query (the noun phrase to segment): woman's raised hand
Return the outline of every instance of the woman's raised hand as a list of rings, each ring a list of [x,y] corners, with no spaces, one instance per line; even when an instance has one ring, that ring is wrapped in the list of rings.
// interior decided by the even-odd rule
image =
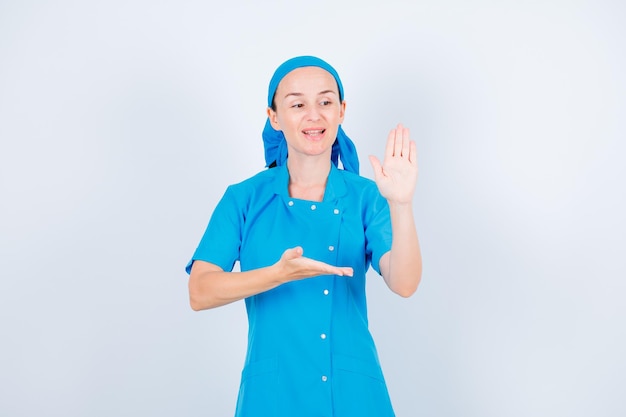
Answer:
[[[371,163],[374,170],[375,181],[382,196],[386,198],[389,203],[398,203],[402,204],[411,203],[414,193],[417,181],[418,174],[417,155],[416,145],[414,141],[410,140],[409,129],[398,124],[396,128],[391,130],[388,136],[383,164],[374,156],[369,157]]]
[[[353,269],[350,267],[338,267],[308,258],[303,256],[303,249],[299,246],[294,248],[288,249],[283,253],[280,259],[275,265],[280,271],[279,275],[286,282],[295,280],[323,275],[353,276]]]

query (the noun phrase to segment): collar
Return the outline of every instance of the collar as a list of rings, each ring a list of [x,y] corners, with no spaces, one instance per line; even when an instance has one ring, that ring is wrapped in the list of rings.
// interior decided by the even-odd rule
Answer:
[[[324,195],[323,202],[327,202],[334,201],[347,193],[347,187],[342,170],[341,170],[331,163],[331,168],[328,177]],[[275,194],[280,195],[285,198],[290,198],[288,190],[289,178],[289,174],[286,163],[269,169],[274,172],[274,177],[273,190]]]

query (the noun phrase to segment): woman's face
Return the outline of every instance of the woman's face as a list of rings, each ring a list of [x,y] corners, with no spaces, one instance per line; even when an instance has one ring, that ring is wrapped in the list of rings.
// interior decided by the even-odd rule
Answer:
[[[280,82],[275,93],[274,101],[276,110],[268,109],[269,120],[273,128],[282,131],[287,141],[289,156],[293,157],[322,155],[328,153],[330,158],[332,146],[337,136],[338,127],[343,121],[345,110],[345,102],[340,101],[337,84],[333,76],[324,69],[317,67],[302,67],[289,72]]]

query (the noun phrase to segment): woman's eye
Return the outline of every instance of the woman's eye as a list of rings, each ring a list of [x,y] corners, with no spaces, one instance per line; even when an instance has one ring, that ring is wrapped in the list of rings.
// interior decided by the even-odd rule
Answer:
[[[303,104],[299,103],[295,104],[294,104],[290,107],[295,108],[299,108],[303,107]]]
[[[331,101],[327,100],[325,100],[320,103],[322,106],[326,106],[331,104]]]

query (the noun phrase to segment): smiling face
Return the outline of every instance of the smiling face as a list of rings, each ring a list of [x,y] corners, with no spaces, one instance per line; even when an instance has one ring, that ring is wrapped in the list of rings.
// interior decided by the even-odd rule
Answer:
[[[345,110],[345,102],[340,101],[337,83],[332,75],[324,69],[317,67],[301,67],[290,72],[280,81],[274,97],[274,109],[268,107],[268,116],[273,129],[282,131],[286,139],[290,158],[298,158],[306,156],[327,156],[329,160],[332,146],[337,136],[338,127],[343,121]]]

